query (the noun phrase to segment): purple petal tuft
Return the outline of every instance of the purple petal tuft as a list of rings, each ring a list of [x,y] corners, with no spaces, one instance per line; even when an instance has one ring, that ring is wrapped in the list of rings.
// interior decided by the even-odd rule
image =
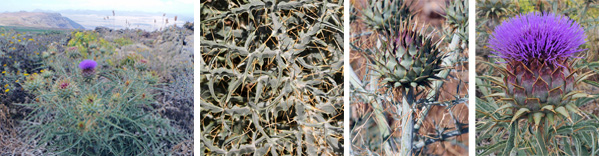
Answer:
[[[524,15],[520,15],[509,19],[497,26],[489,41],[490,46],[493,50],[493,54],[508,61],[522,61],[526,62],[532,59],[536,59],[542,61],[552,64],[558,63],[557,61],[572,57],[574,53],[584,50],[579,48],[585,41],[586,37],[583,28],[576,22],[567,17],[550,13],[545,13],[533,12]]]
[[[83,70],[85,70],[96,69],[94,68],[98,65],[97,64],[94,60],[84,60],[79,64],[79,68]]]

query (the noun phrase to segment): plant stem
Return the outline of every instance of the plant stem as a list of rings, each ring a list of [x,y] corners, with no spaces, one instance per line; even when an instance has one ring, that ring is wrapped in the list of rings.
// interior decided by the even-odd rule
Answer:
[[[451,131],[431,137],[431,138],[417,142],[413,145],[413,149],[416,150],[430,144],[434,143],[438,141],[442,141],[445,139],[439,139],[442,138],[448,138],[461,135],[469,132],[467,128],[464,128],[462,129]]]
[[[413,115],[411,107],[413,103],[414,99],[414,88],[408,88],[410,89],[406,89],[407,91],[407,95],[405,90],[403,91],[402,102],[402,123],[404,124],[402,127],[402,133],[401,146],[400,155],[407,156],[413,155],[412,154],[412,148],[414,125]]]
[[[361,98],[368,102],[373,107],[374,119],[378,128],[381,137],[386,137],[391,135],[390,129],[387,121],[384,115],[384,110],[382,107],[380,99],[375,96],[367,96],[362,94],[358,94],[362,97]],[[357,92],[366,92],[373,93],[376,91],[377,77],[371,76],[370,82],[369,84],[368,91],[362,86],[363,84],[355,73],[352,67],[350,65],[348,72],[349,77],[350,75],[350,82]],[[392,149],[388,142],[382,145],[385,152],[391,154]]]

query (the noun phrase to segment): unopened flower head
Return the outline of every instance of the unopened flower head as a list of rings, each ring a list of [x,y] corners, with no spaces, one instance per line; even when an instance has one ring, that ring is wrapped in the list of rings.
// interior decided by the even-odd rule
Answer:
[[[520,61],[527,62],[536,59],[551,64],[555,64],[570,57],[575,53],[584,50],[579,48],[585,41],[586,37],[583,28],[576,22],[565,16],[548,13],[531,12],[527,14],[516,16],[505,21],[500,25],[496,27],[489,42],[490,46],[493,50],[493,54],[508,61]]]
[[[67,82],[62,82],[61,84],[60,82],[59,88],[62,89],[66,89],[69,85],[69,83]]]

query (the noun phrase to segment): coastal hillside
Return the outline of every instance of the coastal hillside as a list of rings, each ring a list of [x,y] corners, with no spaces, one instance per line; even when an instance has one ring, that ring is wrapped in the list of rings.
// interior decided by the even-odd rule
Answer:
[[[0,13],[0,26],[6,26],[25,27],[40,28],[63,29],[84,29],[84,27],[76,22],[75,22],[68,18],[61,15],[62,14],[56,13],[32,12],[9,12],[5,13]]]

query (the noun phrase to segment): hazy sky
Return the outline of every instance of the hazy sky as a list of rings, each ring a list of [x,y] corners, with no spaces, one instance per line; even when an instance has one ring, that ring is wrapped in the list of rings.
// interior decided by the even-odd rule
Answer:
[[[193,10],[194,8],[193,4],[194,0],[2,0],[0,6],[0,12],[32,11],[37,9],[57,11],[64,10],[108,10],[131,11],[156,12],[161,12],[175,14],[183,14],[193,16]]]

